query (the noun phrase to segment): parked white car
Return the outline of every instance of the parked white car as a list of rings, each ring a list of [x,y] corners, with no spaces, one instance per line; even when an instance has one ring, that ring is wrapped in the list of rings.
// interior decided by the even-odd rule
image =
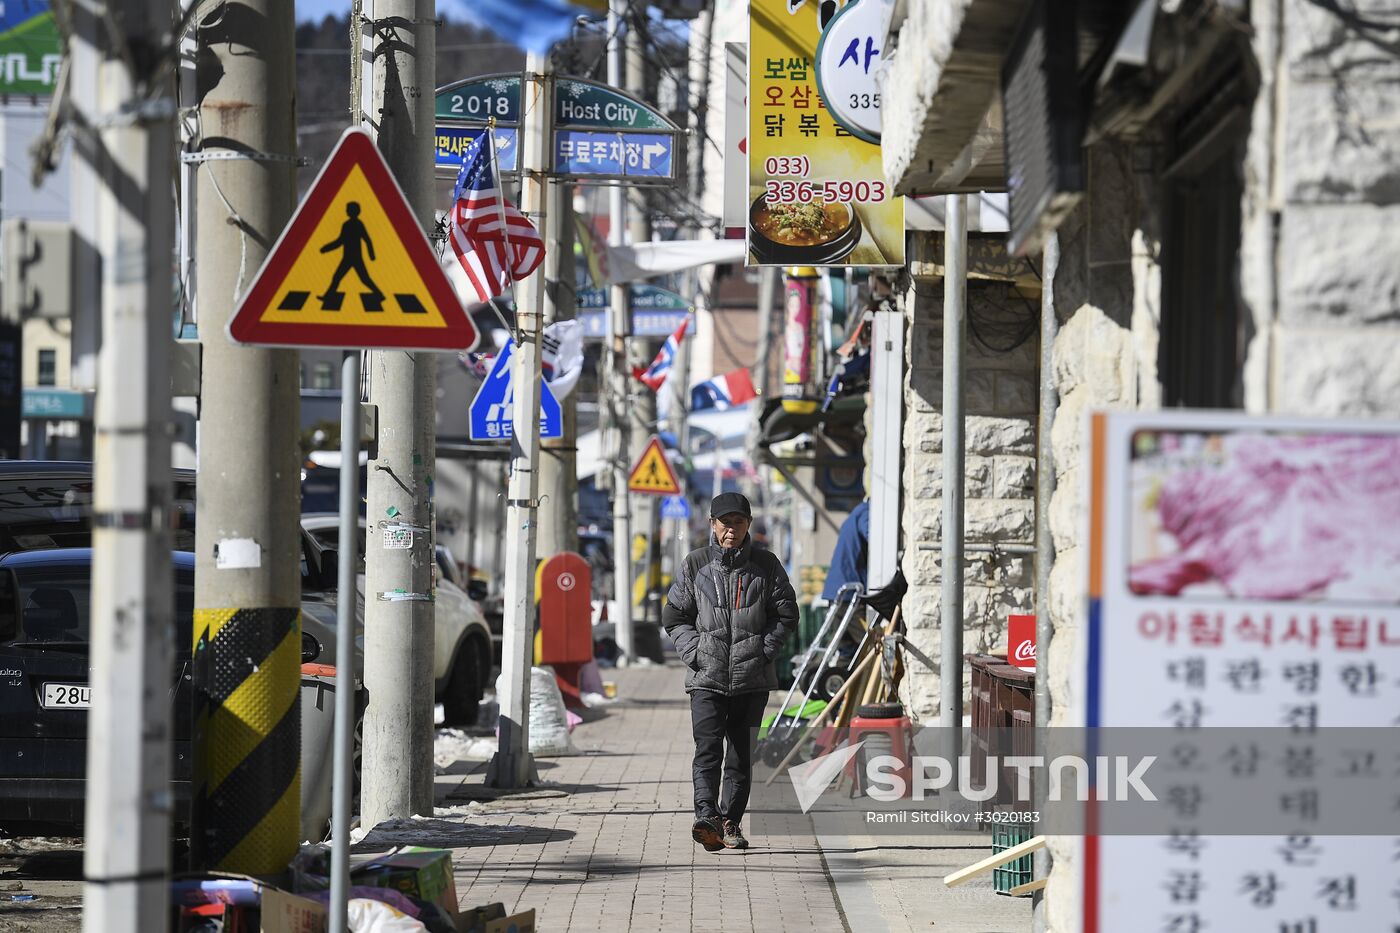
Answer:
[[[436,697],[443,705],[446,725],[471,725],[476,722],[480,701],[491,675],[492,662],[490,629],[480,608],[447,574],[448,567],[438,572],[435,587],[435,637],[434,672]],[[326,548],[338,548],[339,515],[327,513],[302,515],[302,526],[317,543]],[[363,625],[365,581],[362,564],[357,579],[359,596],[357,617]],[[365,522],[360,519],[360,555],[363,562]]]

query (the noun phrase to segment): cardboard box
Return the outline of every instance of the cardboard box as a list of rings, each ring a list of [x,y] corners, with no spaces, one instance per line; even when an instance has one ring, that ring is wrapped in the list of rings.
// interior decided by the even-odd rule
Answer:
[[[506,917],[503,903],[498,902],[464,910],[454,917],[457,933],[485,933],[488,922]]]
[[[535,912],[533,908],[507,917],[502,903],[493,903],[483,906],[469,909],[457,915],[456,924],[458,933],[535,933]]]
[[[499,919],[490,921],[486,926],[485,933],[535,933],[535,912],[533,908],[529,910]]]
[[[181,908],[181,930],[195,915],[222,917],[227,932],[240,933],[324,933],[327,922],[327,908],[319,903],[272,887],[253,877],[231,874],[177,877],[171,884],[172,902]],[[260,916],[260,924],[254,925],[253,916]]]
[[[457,899],[451,864],[451,852],[446,850],[407,846],[369,855],[357,855],[351,858],[350,874],[352,885],[394,889],[411,897],[438,904],[450,918],[457,916]],[[292,863],[298,891],[324,890],[329,887],[329,848],[322,846],[313,849],[304,849]]]
[[[319,903],[271,888],[263,890],[261,910],[261,933],[324,933],[327,922],[327,909]]]

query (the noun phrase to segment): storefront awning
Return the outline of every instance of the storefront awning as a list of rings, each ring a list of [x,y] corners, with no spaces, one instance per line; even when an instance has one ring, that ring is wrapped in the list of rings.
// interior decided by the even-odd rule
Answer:
[[[890,122],[883,127],[882,146],[885,174],[899,195],[962,193],[1006,188],[1001,109],[998,97],[1002,64],[1026,8],[1027,0],[906,0],[907,15],[898,33],[898,46],[883,80],[884,111],[909,115],[906,119]]]

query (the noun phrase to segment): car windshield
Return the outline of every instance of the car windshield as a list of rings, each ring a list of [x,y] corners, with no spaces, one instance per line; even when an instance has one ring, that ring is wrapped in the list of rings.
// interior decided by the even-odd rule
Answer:
[[[66,547],[88,547],[91,543],[93,483],[90,474],[74,472],[48,476],[0,476],[0,553]],[[174,484],[174,550],[194,550],[195,504],[193,483],[178,478]]]
[[[307,532],[322,548],[339,549],[339,528],[337,524],[308,530]],[[358,536],[357,573],[363,574],[365,570],[365,546],[366,536],[364,527],[360,527]]]
[[[6,607],[0,618],[0,628],[6,641],[29,645],[87,644],[90,640],[90,615],[91,597],[90,566],[43,566],[21,567],[0,574],[0,600]],[[178,650],[188,654],[192,634],[193,596],[193,576],[188,573],[178,573],[176,583],[175,642]]]

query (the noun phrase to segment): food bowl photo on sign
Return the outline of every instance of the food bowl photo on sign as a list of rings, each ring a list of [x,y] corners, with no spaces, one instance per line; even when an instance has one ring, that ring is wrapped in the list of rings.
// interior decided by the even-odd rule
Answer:
[[[754,199],[749,212],[750,248],[760,263],[791,265],[823,265],[839,263],[855,248],[861,237],[861,224],[851,203],[816,199],[807,204],[802,202],[768,204],[765,194]]]

